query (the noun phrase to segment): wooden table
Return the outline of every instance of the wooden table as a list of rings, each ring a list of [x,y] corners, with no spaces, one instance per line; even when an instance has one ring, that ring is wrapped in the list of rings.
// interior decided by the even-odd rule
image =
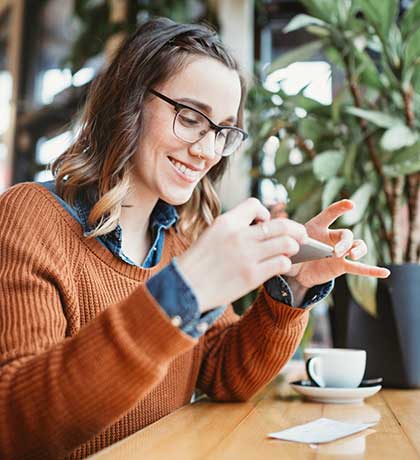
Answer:
[[[403,460],[420,459],[420,390],[383,390],[360,405],[338,405],[307,402],[291,390],[288,395],[284,393],[285,385],[279,386],[279,382],[274,382],[249,402],[243,403],[217,403],[204,399],[184,407],[118,443],[90,457],[89,460],[132,460],[136,459],[165,460],[171,459],[194,460],[198,459],[217,460],[293,459],[330,460],[338,459],[355,460],[361,459],[370,460]],[[376,426],[361,433],[327,444],[316,446],[270,439],[266,434],[311,421],[322,416],[348,422],[379,422]]]

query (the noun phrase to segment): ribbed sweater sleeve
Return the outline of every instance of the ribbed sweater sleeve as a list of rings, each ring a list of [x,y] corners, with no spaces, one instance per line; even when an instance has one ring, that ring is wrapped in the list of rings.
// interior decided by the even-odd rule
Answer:
[[[204,338],[204,352],[197,386],[213,399],[225,401],[244,401],[250,398],[260,389],[275,377],[292,356],[300,342],[308,320],[308,311],[292,307],[275,300],[270,296],[263,286],[254,303],[239,320],[230,305],[223,317],[211,328]]]
[[[10,460],[59,458],[89,439],[126,413],[132,406],[162,380],[171,360],[195,346],[197,342],[173,327],[143,283],[124,300],[107,308],[72,337],[66,337],[67,324],[64,309],[78,298],[75,290],[74,272],[78,270],[69,261],[69,239],[66,224],[43,194],[18,185],[0,196],[0,458]]]

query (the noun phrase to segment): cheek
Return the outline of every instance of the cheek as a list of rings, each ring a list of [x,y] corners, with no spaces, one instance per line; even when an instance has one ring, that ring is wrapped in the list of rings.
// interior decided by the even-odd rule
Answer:
[[[142,136],[143,140],[142,144],[150,151],[152,149],[157,150],[176,144],[177,140],[173,133],[173,115],[169,113],[162,114],[157,111],[150,111],[148,115],[145,115],[143,122],[143,134]]]
[[[159,129],[157,130],[151,129],[142,136],[138,146],[136,162],[138,166],[148,167],[150,171],[153,166],[157,166],[156,162],[158,158],[166,155],[178,147],[176,140],[172,134],[172,131],[168,131],[164,129]]]
[[[173,133],[172,124],[167,121],[165,122],[156,122],[151,126],[150,133],[154,143],[158,145],[161,144],[173,143],[177,141]]]

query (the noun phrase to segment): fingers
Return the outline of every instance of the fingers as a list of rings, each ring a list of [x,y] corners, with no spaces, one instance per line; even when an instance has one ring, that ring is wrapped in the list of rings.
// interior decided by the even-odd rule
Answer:
[[[353,260],[357,260],[361,258],[365,255],[367,254],[368,250],[366,243],[362,240],[354,240],[352,247],[350,250],[349,254],[350,256]]]
[[[259,250],[260,260],[263,260],[281,255],[286,255],[284,256],[290,257],[299,252],[300,246],[296,240],[289,236],[281,236],[279,237],[271,238],[262,242],[259,246]]]
[[[334,248],[335,249],[335,253],[337,257],[341,257],[345,255],[352,248],[353,244],[353,232],[348,229],[342,229],[338,230],[330,230],[330,238],[338,242],[337,243]]]
[[[332,204],[325,209],[320,213],[308,222],[308,224],[311,223],[327,228],[342,215],[354,208],[354,203],[350,200],[344,199]]]
[[[357,262],[349,261],[345,261],[345,272],[349,274],[359,275],[366,276],[371,276],[377,278],[386,278],[390,275],[390,271],[387,269],[382,267],[372,266],[364,264]]]
[[[231,210],[223,214],[225,219],[229,219],[234,222],[240,225],[238,226],[250,225],[254,220],[259,221],[266,221],[270,219],[270,213],[268,209],[262,205],[262,204],[258,199],[254,198],[249,198],[241,203]]]
[[[342,229],[338,230],[330,230],[330,238],[334,241],[338,241],[334,248],[335,250],[336,257],[342,257],[348,255],[354,260],[357,260],[365,256],[368,251],[366,243],[362,239],[353,240],[354,235],[350,230],[346,229]]]
[[[334,241],[338,241],[334,248],[336,257],[342,257],[348,255],[354,260],[357,260],[365,256],[368,251],[366,243],[362,239],[353,240],[354,235],[350,230],[346,229],[341,229],[339,230],[330,230],[330,238]]]
[[[286,203],[282,202],[279,202],[275,204],[270,208],[271,219],[277,218],[287,218],[288,216],[286,210],[285,212]]]
[[[261,241],[282,236],[288,236],[302,244],[307,239],[307,231],[304,225],[289,219],[281,218],[278,218],[259,224],[248,227],[251,234],[256,240]]]
[[[286,256],[280,255],[266,260],[258,264],[258,274],[261,279],[261,283],[270,278],[278,274],[285,274],[289,272],[292,265],[290,259]]]

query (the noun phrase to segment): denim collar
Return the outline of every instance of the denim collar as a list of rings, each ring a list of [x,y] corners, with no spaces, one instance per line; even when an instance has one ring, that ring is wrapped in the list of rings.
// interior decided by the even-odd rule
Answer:
[[[174,206],[167,203],[160,198],[151,213],[149,225],[153,235],[157,233],[160,228],[168,229],[176,223],[179,216]],[[86,238],[93,231],[93,227],[88,224],[88,219],[92,206],[89,201],[78,196],[74,203],[74,208],[78,215],[83,229],[83,234]],[[119,223],[116,228],[111,232],[101,237],[103,239],[121,243],[122,239],[122,229]]]

